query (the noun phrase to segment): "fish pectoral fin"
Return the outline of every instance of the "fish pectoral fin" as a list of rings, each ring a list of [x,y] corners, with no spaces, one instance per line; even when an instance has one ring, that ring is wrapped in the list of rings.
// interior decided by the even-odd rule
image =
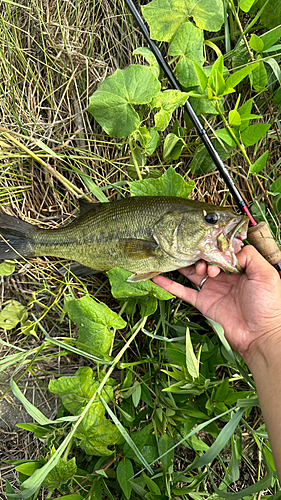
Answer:
[[[127,280],[127,282],[135,283],[136,282],[145,281],[153,278],[160,274],[160,272],[137,272],[129,277]]]
[[[156,256],[155,251],[158,247],[158,245],[155,241],[151,240],[145,240],[130,238],[125,238],[120,240],[120,249],[124,254],[125,256],[130,257],[130,259],[140,260],[140,259],[152,257],[155,258]]]

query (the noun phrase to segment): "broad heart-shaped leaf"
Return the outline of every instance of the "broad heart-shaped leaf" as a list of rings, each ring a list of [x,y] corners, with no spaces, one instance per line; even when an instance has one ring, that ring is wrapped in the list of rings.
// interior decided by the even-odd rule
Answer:
[[[139,127],[140,123],[140,119],[132,105],[145,104],[150,102],[160,91],[161,85],[149,66],[131,65],[124,70],[119,69],[111,76],[104,80],[99,87],[90,98],[88,110],[102,127],[109,135],[121,138],[127,137]]]
[[[104,415],[104,406],[100,403],[91,406],[91,407],[79,425],[74,435],[77,440],[80,447],[89,455],[96,455],[100,456],[109,455],[113,452],[107,447],[116,444],[119,439],[120,435],[119,431],[116,426],[109,421]]]
[[[76,460],[74,456],[71,460],[67,461],[63,458],[59,458],[57,465],[51,470],[43,482],[43,486],[48,487],[46,488],[53,489],[58,488],[64,484],[77,472]]]
[[[160,111],[155,114],[155,129],[162,131],[166,129],[169,123],[172,116],[173,111],[180,106],[184,105],[189,95],[188,93],[182,92],[178,90],[166,90],[166,91],[159,93],[156,97],[152,99],[151,104],[152,108],[160,109]]]
[[[65,303],[65,309],[71,319],[79,328],[78,346],[83,348],[84,351],[102,358],[109,361],[109,353],[112,345],[114,333],[112,329],[121,329],[125,327],[126,323],[123,319],[104,304],[96,301],[87,295],[79,299],[68,299]]]
[[[84,407],[85,407],[98,388],[103,377],[103,375],[96,379],[94,377],[93,370],[89,367],[84,366],[79,368],[74,376],[63,376],[56,380],[51,380],[49,383],[49,391],[59,396],[64,407],[73,415],[79,415]],[[103,397],[108,403],[113,397],[113,386],[115,385],[115,381],[110,377],[102,392]],[[97,398],[97,402],[101,404],[98,397]]]
[[[24,322],[27,318],[28,313],[25,307],[17,301],[12,299],[6,302],[7,305],[4,307],[0,313],[0,327],[7,330],[11,330],[17,326],[19,322]]]
[[[127,282],[128,277],[129,277],[133,274],[123,269],[118,268],[114,268],[106,273],[109,278],[112,288],[112,295],[116,298],[121,299],[131,297],[146,297],[147,295],[151,295],[160,300],[168,300],[174,297],[174,296],[165,290],[156,285],[151,281],[146,281],[134,283],[132,282]]]
[[[13,274],[13,273],[15,269],[15,261],[6,260],[0,264],[0,276],[7,276]]]
[[[188,198],[193,189],[195,185],[195,181],[185,181],[181,175],[176,173],[173,167],[170,167],[160,178],[154,179],[146,179],[141,181],[137,181],[129,183],[130,187],[130,192],[132,196],[174,196],[184,198]]]
[[[239,6],[244,12],[248,12],[251,8],[253,4],[254,4],[256,0],[239,0]]]
[[[182,23],[192,17],[199,28],[211,31],[218,31],[221,27],[224,20],[223,7],[223,0],[153,0],[149,4],[142,7],[142,11],[145,19],[150,27],[151,37],[153,39],[170,42],[178,28]]]
[[[269,0],[269,1],[266,6],[261,15],[261,23],[269,29],[271,29],[277,26],[281,25],[281,0]],[[259,0],[258,4],[259,8],[262,8],[265,2],[264,0]]]
[[[160,73],[160,67],[158,63],[156,58],[150,49],[146,47],[139,47],[133,51],[133,55],[142,55],[148,63],[151,71],[152,71],[154,75],[158,78]]]
[[[202,66],[204,61],[203,52],[203,31],[190,22],[184,22],[178,29],[169,48],[168,54],[172,56],[180,56],[180,59],[176,67],[176,72],[180,82],[185,87],[193,87],[198,85],[198,77],[193,62],[194,62],[200,67]]]
[[[266,134],[269,129],[271,125],[270,124],[266,124],[258,123],[259,124],[254,124],[249,126],[248,128],[243,131],[241,135],[243,144],[246,146],[251,146],[255,144]]]

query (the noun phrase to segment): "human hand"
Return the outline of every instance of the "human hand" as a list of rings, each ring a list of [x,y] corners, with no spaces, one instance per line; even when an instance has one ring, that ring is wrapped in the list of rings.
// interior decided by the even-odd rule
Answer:
[[[281,281],[277,272],[257,251],[254,247],[247,245],[237,255],[239,263],[246,271],[242,274],[228,274],[219,271],[218,267],[210,266],[201,261],[195,266],[191,266],[180,270],[180,272],[199,287],[204,277],[209,276],[203,285],[200,291],[186,287],[163,276],[158,276],[152,280],[166,290],[193,305],[204,315],[217,322],[224,328],[226,338],[231,346],[235,350],[248,362],[256,348],[260,348],[266,342],[281,342]]]

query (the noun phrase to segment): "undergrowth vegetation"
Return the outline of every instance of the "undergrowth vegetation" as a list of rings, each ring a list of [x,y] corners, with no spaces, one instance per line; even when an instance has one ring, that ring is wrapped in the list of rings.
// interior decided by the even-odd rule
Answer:
[[[178,196],[233,207],[233,200],[181,106],[189,99],[257,220],[266,220],[279,243],[279,218],[281,209],[280,140],[281,70],[281,0],[152,0],[141,8],[153,39],[157,41],[184,91],[172,90],[121,0],[28,1],[2,0],[0,26],[0,155],[0,209],[44,228],[57,227],[72,220],[78,209],[80,197],[93,202],[107,202],[127,196]],[[279,498],[281,494],[268,438],[259,408],[254,381],[242,359],[227,344],[221,327],[200,315],[196,310],[150,282],[127,283],[129,272],[116,268],[106,273],[79,277],[73,272],[60,273],[69,263],[45,257],[29,260],[0,262],[1,296],[0,409],[5,402],[26,408],[12,421],[0,411],[1,492],[9,499],[65,498],[69,500],[132,499],[164,500],[169,498],[200,499]],[[188,281],[176,272],[172,276],[189,287]],[[30,388],[37,394],[31,399]]]

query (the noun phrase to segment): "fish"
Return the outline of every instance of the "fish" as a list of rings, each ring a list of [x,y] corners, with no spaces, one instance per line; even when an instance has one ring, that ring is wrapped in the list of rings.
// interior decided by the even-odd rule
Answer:
[[[236,256],[246,238],[249,220],[247,216],[238,214],[227,208],[183,198],[159,196],[143,196],[120,199],[116,201],[101,203],[82,202],[79,216],[71,223],[60,228],[44,229],[0,211],[0,259],[18,260],[24,258],[48,256],[75,261],[84,266],[93,270],[104,272],[116,267],[122,268],[133,274],[127,280],[131,282],[145,281],[165,272],[173,271],[193,264],[201,259],[218,266],[225,271],[239,273],[243,271]]]

